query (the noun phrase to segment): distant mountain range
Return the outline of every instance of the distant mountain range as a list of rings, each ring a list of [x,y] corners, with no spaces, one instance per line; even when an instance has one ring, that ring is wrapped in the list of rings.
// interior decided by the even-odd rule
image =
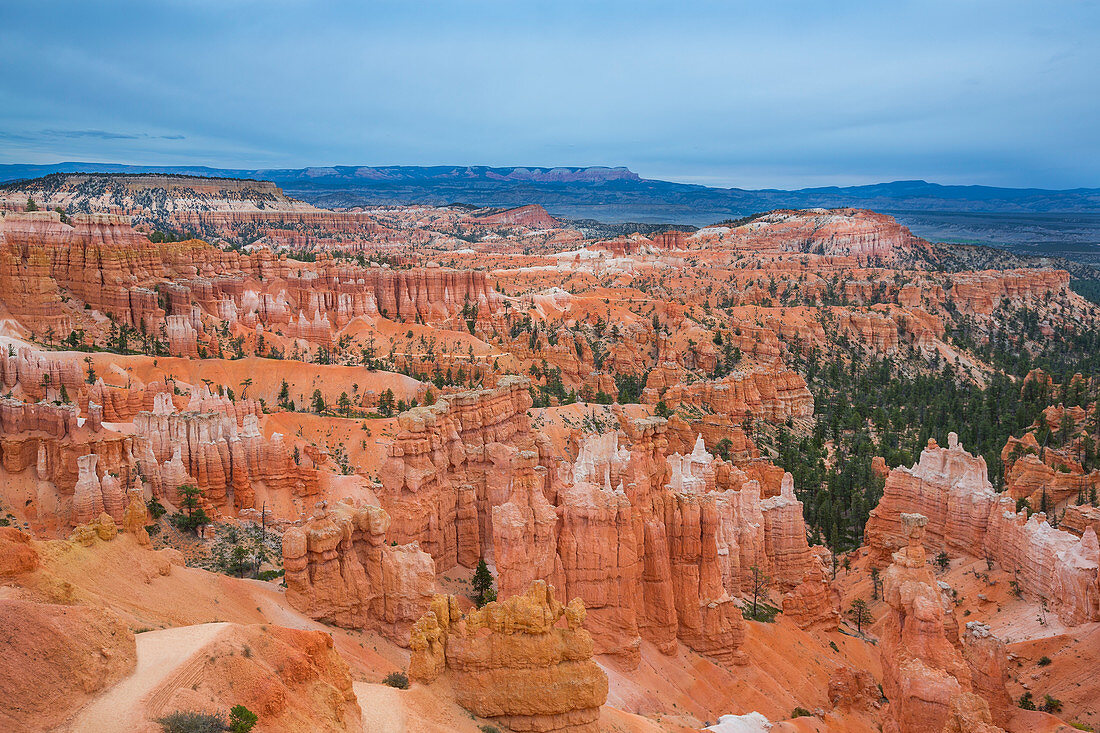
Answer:
[[[624,167],[363,166],[314,167],[294,169],[228,169],[199,166],[142,166],[80,162],[46,165],[0,164],[0,182],[39,177],[52,173],[154,173],[272,181],[291,197],[325,208],[377,205],[462,203],[482,207],[514,207],[539,203],[557,218],[626,226],[631,230],[662,223],[702,226],[778,208],[865,208],[890,214],[920,237],[940,242],[997,246],[1027,255],[1065,257],[1094,266],[1100,265],[1100,189],[1049,190],[947,185],[914,180],[860,186],[807,188],[798,190],[719,188],[642,178]]]
[[[851,187],[823,187],[794,190],[721,188],[646,179],[623,167],[354,166],[314,167],[295,169],[225,169],[196,166],[142,166],[79,162],[46,165],[0,164],[0,181],[37,177],[56,172],[170,173],[218,177],[251,178],[274,181],[289,195],[323,207],[418,203],[439,204],[459,202],[482,206],[515,206],[539,202],[557,217],[598,219],[602,221],[677,222],[702,225],[776,208],[855,207],[886,211],[1016,213],[1073,213],[1100,214],[1100,189],[1053,190],[944,185],[919,181],[903,181]]]

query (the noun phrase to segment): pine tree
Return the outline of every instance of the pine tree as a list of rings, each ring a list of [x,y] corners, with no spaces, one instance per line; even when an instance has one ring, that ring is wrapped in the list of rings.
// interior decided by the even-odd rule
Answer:
[[[388,388],[379,395],[379,413],[385,416],[392,414],[395,404],[395,396],[392,389]]]
[[[471,583],[475,593],[475,603],[479,608],[492,601],[496,600],[496,593],[493,587],[494,583],[494,579],[483,558],[481,558],[475,570]]]
[[[950,559],[945,551],[940,551],[935,558],[935,562],[942,572],[950,566]]]
[[[872,623],[874,619],[870,611],[866,602],[862,598],[857,598],[852,603],[848,611],[848,615],[856,625],[858,633],[862,633],[862,625],[865,623]]]
[[[765,574],[758,566],[754,565],[751,567],[752,577],[752,616],[755,620],[758,616],[758,604],[760,600],[767,592],[771,584],[771,578]]]

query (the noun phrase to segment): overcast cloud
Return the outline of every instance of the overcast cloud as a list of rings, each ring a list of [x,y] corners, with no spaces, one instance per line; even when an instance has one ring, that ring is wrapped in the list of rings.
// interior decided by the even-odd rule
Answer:
[[[269,167],[346,164],[626,165],[645,177],[739,187],[795,187],[919,178],[940,182],[1059,188],[1100,185],[1100,8],[1096,2],[648,2],[543,2],[456,0],[449,2],[311,2],[307,0],[176,0],[172,2],[46,2],[0,5],[0,162],[46,163],[73,160],[146,164]]]

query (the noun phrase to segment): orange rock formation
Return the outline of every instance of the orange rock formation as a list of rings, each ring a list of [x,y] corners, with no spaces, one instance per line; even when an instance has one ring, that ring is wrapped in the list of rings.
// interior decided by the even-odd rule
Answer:
[[[438,596],[429,612],[414,626],[412,638],[413,659],[410,665],[414,678],[429,684],[445,671],[458,703],[478,716],[490,718],[513,730],[597,733],[600,710],[608,695],[607,675],[592,661],[593,641],[584,627],[585,607],[578,598],[563,606],[555,597],[553,588],[538,580],[525,592],[461,615],[453,598]]]
[[[1050,526],[1043,514],[1016,513],[1013,498],[995,493],[988,481],[984,459],[965,452],[952,432],[948,449],[938,447],[932,441],[912,468],[893,468],[886,482],[883,498],[872,512],[864,533],[874,561],[879,563],[905,541],[901,517],[904,512],[919,512],[928,517],[927,534],[921,533],[927,549],[990,559],[1006,570],[1017,574],[1022,591],[1031,597],[1046,599],[1066,622],[1073,624],[1100,619],[1100,549],[1094,529],[1085,529],[1081,538]]]
[[[291,528],[283,536],[283,556],[286,573],[287,599],[294,607],[313,618],[349,628],[378,629],[398,644],[408,644],[409,627],[428,609],[434,592],[435,566],[430,556],[420,550],[416,544],[400,545],[387,544],[386,535],[390,522],[389,515],[379,507],[339,502],[327,510],[323,506],[303,528]]]
[[[927,519],[919,514],[901,514],[901,526],[909,543],[894,556],[894,562],[883,575],[883,596],[890,608],[880,640],[883,663],[883,690],[889,702],[890,729],[902,733],[937,733],[950,729],[1002,731],[992,724],[988,701],[975,693],[980,691],[992,696],[998,703],[1007,698],[1004,688],[1003,646],[988,636],[988,629],[979,626],[967,632],[980,634],[985,641],[973,643],[996,646],[971,658],[985,662],[983,685],[975,685],[973,670],[957,641],[958,631],[950,599],[944,598],[927,563],[923,540]]]
[[[31,732],[52,730],[94,695],[123,678],[134,669],[136,663],[135,636],[123,620],[111,612],[91,607],[54,605],[6,598],[0,600],[0,641],[4,649],[4,662],[0,667],[0,687],[5,693],[0,700],[0,726],[6,730]]]

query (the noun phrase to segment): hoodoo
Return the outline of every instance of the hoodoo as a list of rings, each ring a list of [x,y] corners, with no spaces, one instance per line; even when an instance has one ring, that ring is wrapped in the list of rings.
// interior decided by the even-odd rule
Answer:
[[[1074,289],[1077,274],[1011,263],[975,268],[881,213],[851,208],[774,211],[699,229],[567,220],[553,204],[322,207],[287,196],[282,184],[226,178],[78,173],[0,186],[0,568],[16,633],[7,644],[15,672],[0,677],[0,720],[15,730],[192,730],[179,724],[295,731],[587,731],[742,730],[923,733],[1052,731],[1093,720],[1100,688],[1078,672],[1100,661],[1093,637],[1100,614],[1096,337],[1099,309]],[[614,172],[468,169],[452,179],[613,189],[637,182]],[[409,181],[409,171],[362,168],[360,180]]]

